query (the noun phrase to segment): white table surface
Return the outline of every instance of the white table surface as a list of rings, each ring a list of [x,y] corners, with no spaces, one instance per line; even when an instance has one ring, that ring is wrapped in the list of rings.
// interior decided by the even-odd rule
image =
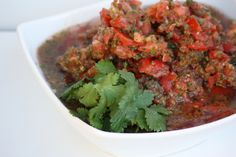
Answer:
[[[25,59],[15,32],[0,32],[0,96],[1,100],[0,107],[0,157],[111,157],[103,152],[87,141],[72,127],[64,120],[62,115],[56,111],[47,99],[47,95],[37,89],[40,89],[34,76]],[[235,146],[236,142],[236,138],[235,134],[236,130],[236,126],[233,126],[213,139],[206,142],[187,151],[174,155],[169,156],[172,157],[236,157],[236,152]]]

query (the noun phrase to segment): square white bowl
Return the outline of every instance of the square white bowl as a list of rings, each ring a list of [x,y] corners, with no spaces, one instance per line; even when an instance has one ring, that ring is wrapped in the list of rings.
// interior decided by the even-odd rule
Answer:
[[[112,133],[101,131],[90,126],[79,119],[71,115],[68,110],[55,95],[44,78],[37,59],[37,49],[43,42],[54,34],[70,26],[89,21],[95,17],[99,17],[99,11],[104,7],[108,8],[110,4],[110,1],[100,3],[87,7],[82,8],[55,16],[21,24],[17,29],[20,41],[26,57],[31,67],[41,86],[39,90],[43,90],[47,94],[47,98],[53,100],[55,108],[83,135],[89,140],[103,150],[118,157],[156,157],[176,153],[185,150],[212,138],[220,131],[226,130],[228,125],[234,125],[236,121],[236,114],[223,119],[207,124],[193,128],[167,132],[157,133],[142,133],[138,134],[132,133]],[[234,17],[235,13],[234,9],[236,6],[236,1],[234,0],[222,1],[206,0],[199,1],[210,5],[219,9],[229,16]],[[157,0],[147,0],[142,3],[148,5],[157,2]]]

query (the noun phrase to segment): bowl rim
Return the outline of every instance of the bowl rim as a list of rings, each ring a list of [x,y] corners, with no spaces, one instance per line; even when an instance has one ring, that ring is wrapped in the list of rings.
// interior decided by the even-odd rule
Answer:
[[[123,133],[109,132],[97,129],[84,122],[78,118],[69,113],[69,111],[65,106],[53,92],[50,87],[46,80],[44,78],[40,73],[40,72],[37,68],[37,66],[30,54],[30,50],[28,48],[28,44],[25,42],[24,37],[24,28],[30,25],[47,20],[52,20],[64,18],[68,16],[70,16],[74,14],[78,14],[78,12],[85,11],[92,8],[96,7],[102,7],[105,5],[110,4],[110,1],[102,1],[104,2],[99,2],[91,5],[82,7],[58,14],[51,16],[46,17],[21,23],[17,27],[17,32],[18,38],[21,44],[22,50],[30,66],[32,71],[41,87],[47,95],[50,100],[51,98],[53,102],[57,104],[57,105],[53,104],[53,106],[59,108],[63,115],[66,116],[70,116],[70,118],[74,118],[77,122],[78,121],[88,129],[87,131],[95,135],[101,136],[104,137],[116,139],[120,138],[131,139],[137,138],[138,139],[162,138],[176,136],[176,135],[191,134],[204,131],[208,129],[211,129],[219,127],[222,125],[226,124],[234,120],[236,120],[236,114],[234,114],[224,118],[208,123],[193,127],[189,128],[182,129],[170,131],[158,132],[136,133]],[[89,18],[88,21],[90,20]]]

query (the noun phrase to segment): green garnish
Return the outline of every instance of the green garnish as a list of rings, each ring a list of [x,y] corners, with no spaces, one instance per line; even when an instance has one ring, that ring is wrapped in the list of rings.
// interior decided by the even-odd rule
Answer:
[[[122,70],[117,70],[113,64],[109,61],[100,61],[96,64],[97,74],[89,83],[85,83],[84,81],[80,81],[70,87],[62,94],[61,99],[64,101],[70,101],[72,100],[82,104],[84,106],[79,108],[75,111],[71,111],[74,116],[78,117],[84,121],[97,128],[108,131],[117,132],[124,132],[126,128],[132,126],[136,126],[138,130],[155,131],[162,131],[166,130],[166,117],[169,113],[165,108],[159,105],[153,104],[154,96],[152,92],[145,90],[140,89],[137,81],[133,74],[133,73]]]

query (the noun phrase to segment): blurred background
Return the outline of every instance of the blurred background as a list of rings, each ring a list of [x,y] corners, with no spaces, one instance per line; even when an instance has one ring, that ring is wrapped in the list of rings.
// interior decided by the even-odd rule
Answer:
[[[106,1],[104,0],[0,0],[0,31],[6,31],[15,30],[16,26],[20,23],[26,21],[52,15],[66,11],[87,5],[89,5],[93,4],[97,2]]]
[[[106,1],[112,1],[110,0],[0,0],[0,31],[11,30],[15,30],[16,26],[20,23],[26,21],[52,15],[73,9],[84,6],[93,4],[97,2]],[[224,9],[223,11],[227,14],[234,12],[236,0],[226,0],[228,1],[220,0],[208,0],[207,3],[213,3],[217,4],[218,7],[224,5]],[[200,2],[204,0],[198,0]],[[145,0],[140,0],[143,1]]]

